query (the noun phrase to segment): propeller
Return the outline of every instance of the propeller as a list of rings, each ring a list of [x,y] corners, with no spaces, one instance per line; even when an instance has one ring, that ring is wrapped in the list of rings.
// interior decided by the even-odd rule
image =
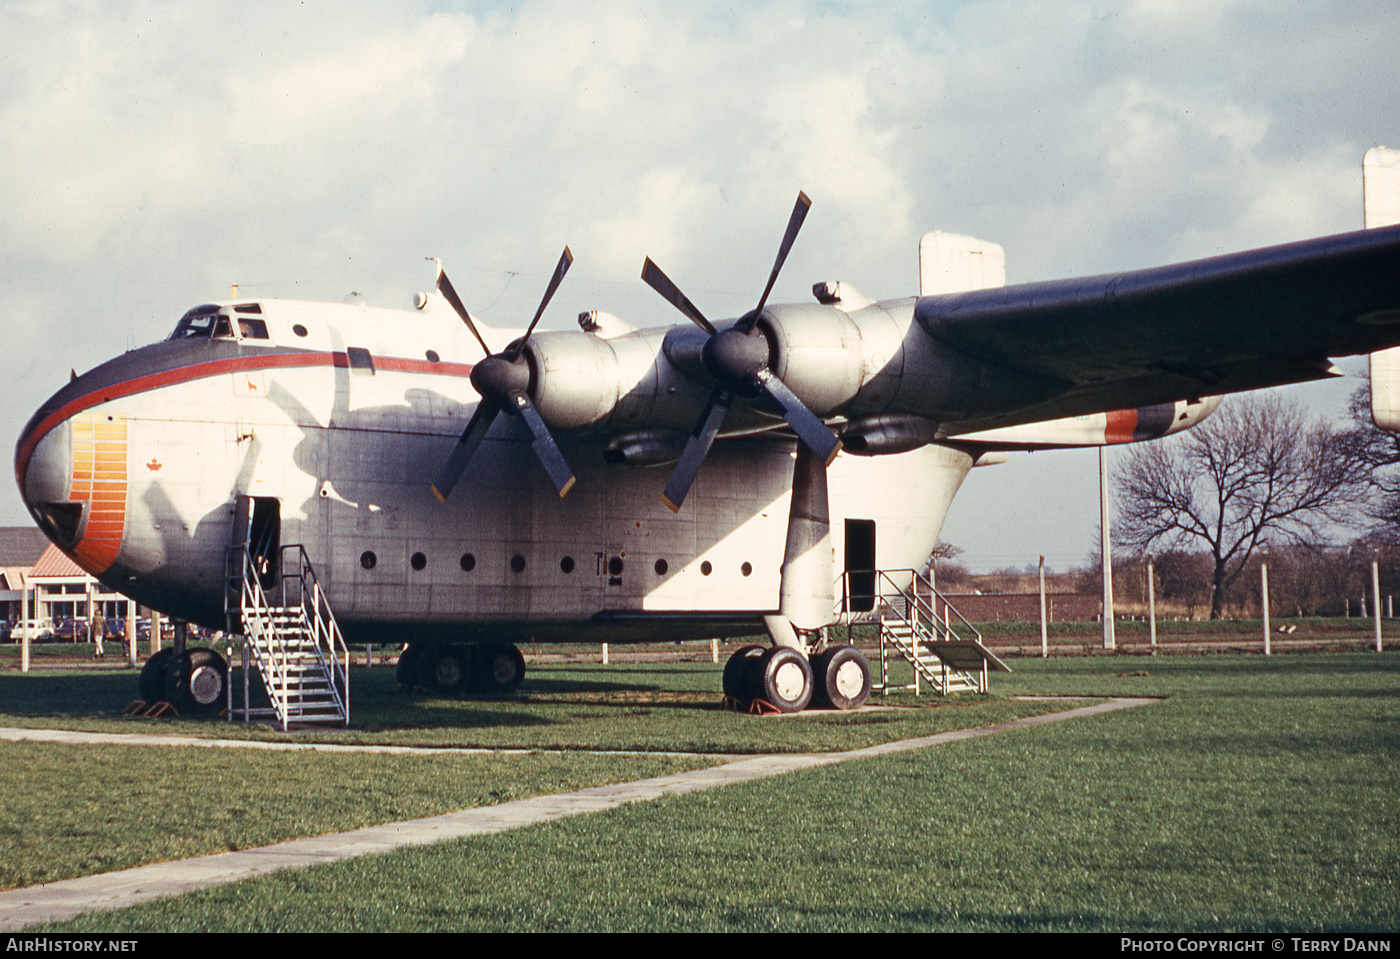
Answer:
[[[503,352],[493,355],[438,262],[437,288],[463,321],[483,349],[486,357],[474,366],[470,375],[471,382],[482,398],[432,488],[439,501],[444,503],[498,416],[503,413],[518,416],[533,436],[532,448],[560,496],[564,497],[575,484],[576,478],[530,398],[530,372],[528,363],[520,359],[531,334],[574,260],[566,245],[537,310],[524,335]]]
[[[764,398],[782,412],[783,417],[802,442],[828,467],[842,447],[840,441],[769,368],[771,356],[768,341],[756,325],[810,207],[812,201],[800,191],[769,278],[757,307],[739,319],[733,326],[719,331],[648,256],[644,264],[641,279],[709,335],[701,353],[702,363],[717,381],[661,497],[669,508],[678,512],[735,398]]]

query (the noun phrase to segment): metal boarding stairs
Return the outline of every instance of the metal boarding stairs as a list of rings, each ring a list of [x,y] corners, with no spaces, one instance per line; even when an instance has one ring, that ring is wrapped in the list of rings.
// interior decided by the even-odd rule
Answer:
[[[260,569],[255,552],[244,545],[227,548],[226,618],[229,633],[243,635],[241,705],[235,705],[233,682],[226,683],[229,720],[273,717],[284,733],[292,723],[332,723],[349,726],[349,653],[305,550],[299,543],[281,547],[276,567]],[[270,705],[256,707],[248,673],[255,666]]]
[[[933,586],[929,579],[915,569],[848,572],[843,577],[841,618],[849,625],[872,622],[878,625],[879,679],[872,683],[872,691],[887,693],[901,689],[913,689],[917,696],[923,681],[942,696],[961,691],[987,693],[989,670],[1011,671],[983,642],[980,634]],[[907,661],[914,671],[913,683],[897,684],[890,683],[890,662],[897,657]]]

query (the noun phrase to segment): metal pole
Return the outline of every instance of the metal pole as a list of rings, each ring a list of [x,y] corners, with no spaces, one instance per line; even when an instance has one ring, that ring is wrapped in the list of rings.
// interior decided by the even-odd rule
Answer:
[[[1103,576],[1102,625],[1102,646],[1104,650],[1116,650],[1112,580],[1110,516],[1107,461],[1104,447],[1099,447],[1099,461],[1101,500],[1101,544]]]
[[[1261,598],[1264,646],[1264,655],[1271,655],[1271,640],[1269,606],[1269,593],[1267,569],[1267,563],[1261,563],[1260,571],[1261,575]]]
[[[27,581],[22,583],[21,596],[21,673],[27,673],[30,669],[30,618],[29,585]]]
[[[129,664],[133,669],[136,665],[138,656],[137,645],[137,607],[135,601],[128,598],[126,604],[125,629],[125,640],[127,648]]]
[[[1154,561],[1150,555],[1147,560],[1147,585],[1150,647],[1155,655],[1157,644],[1157,634],[1155,614],[1155,582]]]
[[[1044,555],[1040,555],[1039,560],[1039,578],[1040,614],[1042,649],[1042,658],[1048,658],[1048,629],[1046,588]]]
[[[1372,567],[1372,584],[1375,642],[1375,650],[1380,653],[1383,647],[1382,640],[1382,623],[1380,611],[1379,592],[1379,580],[1378,561],[1373,560]]]

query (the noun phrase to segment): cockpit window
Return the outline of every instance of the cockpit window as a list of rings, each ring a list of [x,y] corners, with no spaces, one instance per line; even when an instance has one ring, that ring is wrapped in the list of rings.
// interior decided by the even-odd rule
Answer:
[[[216,320],[223,319],[226,325],[227,320],[212,312],[208,313],[199,313],[198,308],[189,312],[180,320],[169,339],[175,340],[189,338],[205,338],[211,334]]]
[[[210,304],[197,307],[187,312],[181,319],[168,339],[175,340],[190,338],[235,338],[230,317],[217,305]],[[242,338],[268,340],[269,335],[265,320],[243,316],[238,316],[239,332]],[[240,304],[233,309],[239,313],[261,313],[260,304]]]

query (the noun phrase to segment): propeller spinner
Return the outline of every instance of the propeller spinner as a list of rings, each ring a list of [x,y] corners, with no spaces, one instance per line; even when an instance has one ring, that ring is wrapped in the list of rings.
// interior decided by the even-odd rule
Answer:
[[[518,416],[533,435],[532,448],[560,496],[565,496],[574,485],[576,478],[529,397],[530,375],[528,364],[520,357],[530,336],[573,261],[571,252],[566,245],[538,309],[524,335],[504,352],[492,354],[439,263],[437,287],[485,351],[486,357],[474,366],[470,375],[472,384],[482,398],[432,488],[439,501],[445,502],[498,415],[502,413]]]
[[[678,512],[735,398],[756,398],[762,396],[781,410],[783,417],[802,442],[828,467],[842,447],[840,441],[769,368],[771,358],[768,342],[756,324],[810,207],[811,200],[800,191],[767,284],[756,308],[740,318],[734,326],[718,331],[650,258],[645,261],[641,278],[710,336],[701,352],[702,364],[717,381],[661,497],[668,507]]]

